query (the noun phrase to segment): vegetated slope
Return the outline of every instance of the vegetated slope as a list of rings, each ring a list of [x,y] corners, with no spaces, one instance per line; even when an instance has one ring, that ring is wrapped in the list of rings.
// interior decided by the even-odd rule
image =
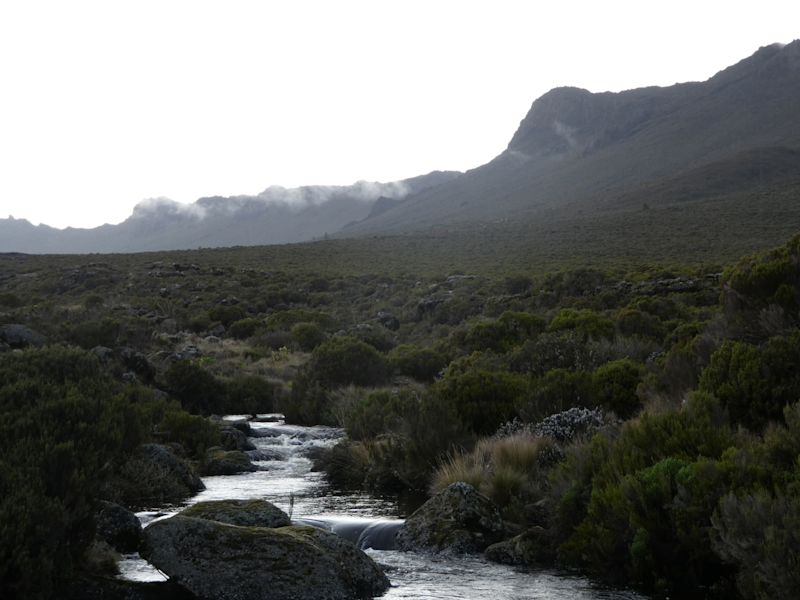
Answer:
[[[474,222],[495,222],[506,219],[540,222],[559,212],[559,219],[569,219],[583,211],[608,211],[710,196],[723,196],[748,190],[764,194],[798,182],[800,130],[800,40],[790,44],[763,47],[753,55],[702,83],[684,83],[665,88],[652,87],[616,93],[593,93],[577,88],[556,88],[536,100],[504,152],[492,161],[447,184],[410,196],[389,209],[343,231],[343,236],[415,231]],[[767,218],[781,220],[777,212]]]
[[[433,172],[425,175],[391,183],[359,182],[350,186],[308,186],[291,189],[272,186],[257,196],[215,197],[202,198],[188,206],[164,199],[145,201],[135,207],[131,216],[120,225],[105,225],[91,229],[68,228],[61,230],[43,225],[35,226],[23,219],[0,219],[0,251],[50,253],[130,252],[244,245],[280,244],[311,240],[336,231],[350,222],[365,219],[378,199],[398,199],[459,176],[454,172]]]

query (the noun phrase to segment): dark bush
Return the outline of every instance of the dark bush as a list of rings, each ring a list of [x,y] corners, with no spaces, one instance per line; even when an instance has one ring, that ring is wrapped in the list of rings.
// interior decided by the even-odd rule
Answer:
[[[613,321],[589,309],[576,309],[568,308],[560,310],[551,321],[548,327],[550,331],[557,331],[572,330],[584,339],[613,339],[615,332],[615,327]]]
[[[308,367],[311,377],[325,387],[336,387],[350,384],[367,386],[380,384],[386,380],[388,373],[388,366],[386,358],[373,347],[361,341],[348,336],[339,336],[331,339],[321,344],[314,350]]]
[[[729,410],[732,420],[755,430],[761,430],[768,421],[782,419],[784,407],[800,398],[800,364],[797,359],[800,354],[800,332],[787,337],[773,337],[760,347],[742,342],[726,340],[712,356],[710,365],[701,373],[700,388],[716,395]]]
[[[101,484],[118,458],[141,441],[139,437],[143,429],[138,411],[127,402],[93,355],[75,349],[54,347],[0,355],[0,590],[8,598],[49,598],[57,588],[57,581],[70,576],[91,541],[94,502]]]
[[[309,322],[301,322],[293,325],[291,329],[291,337],[303,352],[311,352],[326,340],[327,336],[321,327],[317,323]]]
[[[208,311],[209,319],[213,322],[221,322],[226,328],[236,321],[243,319],[247,316],[246,312],[239,305],[216,305]]]
[[[644,367],[628,359],[620,359],[598,367],[592,374],[592,392],[596,403],[623,419],[631,418],[641,407],[641,402],[637,394],[637,387],[641,380]]]
[[[165,373],[164,378],[168,390],[175,398],[179,400],[183,408],[193,413],[205,415],[222,412],[225,405],[225,389],[223,383],[199,365],[187,360],[174,362]]]
[[[110,318],[106,318],[101,320],[93,320],[85,321],[72,325],[65,326],[65,337],[68,341],[85,349],[90,349],[96,346],[105,346],[112,347],[116,345],[121,332],[121,325],[119,321]]]
[[[432,381],[447,364],[447,359],[441,354],[429,348],[421,348],[408,344],[404,344],[394,348],[389,354],[389,362],[392,368],[396,373],[414,378],[419,381],[428,382]]]
[[[270,413],[275,410],[275,400],[276,392],[275,385],[261,377],[242,375],[229,380],[225,383],[226,391],[225,412],[229,414],[247,414]]]
[[[529,422],[536,422],[550,415],[575,407],[595,405],[594,393],[590,374],[583,372],[564,369],[552,369],[542,376],[533,380],[530,385],[530,390],[524,400],[520,402],[520,417]]]
[[[451,407],[465,428],[470,431],[480,435],[488,435],[495,432],[499,425],[517,416],[517,407],[521,398],[527,390],[527,378],[518,374],[507,372],[495,372],[479,369],[469,370],[462,372],[450,368],[441,379],[434,384],[435,398]]]
[[[261,329],[265,327],[264,323],[260,319],[249,317],[232,322],[227,329],[227,333],[232,337],[236,339],[243,340],[251,337],[257,333]]]

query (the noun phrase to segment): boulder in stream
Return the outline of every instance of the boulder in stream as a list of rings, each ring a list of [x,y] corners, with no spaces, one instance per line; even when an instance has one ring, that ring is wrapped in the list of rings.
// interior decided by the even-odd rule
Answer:
[[[504,525],[498,509],[487,497],[481,494],[472,486],[463,482],[455,482],[431,498],[409,517],[397,535],[397,547],[404,550],[453,553],[458,554],[482,552],[486,547],[502,540],[504,536]]]
[[[171,579],[205,600],[342,600],[354,598],[370,598],[382,594],[389,586],[388,580],[376,563],[351,543],[329,532],[309,527],[286,527],[274,529],[257,527],[242,527],[179,515],[150,525],[145,529],[142,555]]]
[[[95,518],[96,524],[96,537],[108,543],[119,552],[135,552],[141,543],[142,531],[141,523],[133,512],[117,504],[111,502],[101,501]]]
[[[202,474],[207,476],[226,475],[232,475],[245,472],[252,472],[258,469],[251,461],[248,455],[241,451],[235,450],[227,450],[217,447],[213,447],[207,451],[201,466],[201,470]]]
[[[127,505],[138,507],[179,502],[206,488],[189,463],[175,454],[169,447],[153,443],[140,446],[122,467],[117,475],[108,485],[106,497]]]
[[[224,425],[220,427],[221,446],[226,450],[252,451],[256,449],[252,442],[248,439],[246,434],[238,428],[233,426]]]
[[[486,558],[491,561],[505,564],[534,566],[532,565],[551,564],[554,558],[552,547],[552,543],[547,530],[539,526],[535,526],[520,534],[508,540],[496,543],[488,547],[485,552]]]
[[[291,522],[289,517],[285,512],[268,501],[256,499],[244,500],[228,500],[199,502],[182,511],[180,515],[190,517],[206,519],[237,526],[274,528],[289,526]]]

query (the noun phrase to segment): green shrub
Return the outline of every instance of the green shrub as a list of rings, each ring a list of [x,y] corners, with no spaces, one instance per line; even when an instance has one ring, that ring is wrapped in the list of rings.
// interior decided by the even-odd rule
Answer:
[[[159,428],[164,442],[178,443],[188,452],[196,458],[201,458],[209,448],[220,444],[219,427],[204,417],[189,414],[183,411],[170,411],[164,416]]]
[[[277,331],[281,330],[286,331],[290,330],[293,325],[300,323],[315,323],[320,327],[325,330],[335,326],[337,321],[329,314],[321,311],[304,309],[293,309],[285,310],[271,314],[266,321],[267,328],[271,331]]]
[[[227,329],[227,333],[232,337],[236,339],[243,340],[251,337],[257,333],[261,329],[265,327],[264,323],[260,319],[249,317],[247,317],[233,322]]]
[[[66,326],[64,335],[66,340],[85,349],[90,349],[96,346],[104,346],[113,347],[116,345],[122,329],[119,321],[110,318],[106,318],[101,320],[93,320],[85,321],[72,325]]]
[[[562,535],[559,553],[567,563],[581,564],[596,572],[620,581],[629,580],[652,592],[687,597],[719,581],[725,571],[712,552],[708,523],[718,498],[730,484],[734,465],[726,459],[725,451],[735,440],[717,400],[707,395],[695,394],[683,410],[641,417],[626,424],[617,439],[601,441],[597,437],[591,445],[590,461],[576,461],[569,457],[557,471],[561,483],[553,486],[560,493],[557,531]],[[563,485],[575,468],[573,480],[584,482],[579,486]],[[572,529],[566,526],[582,516],[580,523]]]
[[[641,403],[637,395],[637,387],[641,380],[644,367],[628,359],[620,359],[598,367],[592,374],[592,390],[595,402],[604,408],[613,412],[622,419],[631,418],[641,407]]]
[[[17,308],[23,305],[23,301],[16,295],[12,293],[0,293],[0,306],[3,306],[7,308]]]
[[[308,367],[308,371],[312,379],[319,382],[322,386],[330,388],[353,384],[365,386],[377,385],[386,380],[388,373],[388,366],[386,358],[373,347],[361,341],[348,336],[339,336],[326,341],[318,346],[313,352]]]
[[[527,377],[518,374],[506,372],[495,372],[479,369],[460,372],[451,367],[440,380],[435,383],[433,389],[437,398],[451,406],[463,425],[469,430],[479,435],[487,435],[496,431],[499,425],[517,416],[517,405],[527,389]]]
[[[365,440],[375,438],[385,433],[402,431],[405,420],[412,412],[418,411],[421,401],[419,396],[415,391],[407,389],[399,390],[381,390],[360,394],[355,390],[350,391],[350,402],[340,402],[338,411],[340,425],[344,427],[349,437],[355,440]]]
[[[759,431],[771,420],[781,420],[784,407],[800,398],[800,363],[796,360],[800,350],[800,332],[787,337],[773,337],[760,347],[742,342],[726,340],[712,356],[710,364],[701,374],[700,389],[714,393],[728,409],[733,421]]]
[[[431,382],[447,364],[447,359],[441,354],[429,348],[421,348],[407,343],[393,348],[389,354],[389,363],[393,371],[399,374],[408,376],[423,382]]]
[[[305,352],[311,352],[326,340],[327,336],[319,324],[312,322],[302,322],[294,324],[291,328],[291,336],[295,343]]]
[[[173,363],[164,374],[164,379],[168,390],[175,398],[179,400],[184,409],[190,412],[205,415],[213,413],[224,412],[225,400],[225,389],[223,383],[202,367],[188,360],[181,360]]]
[[[661,340],[665,334],[665,328],[659,318],[655,316],[639,310],[630,308],[624,308],[619,311],[615,318],[617,328],[622,335],[629,336],[638,336]]]
[[[220,322],[227,328],[233,323],[245,318],[247,316],[245,311],[239,305],[216,305],[208,311],[208,317],[213,322]]]
[[[225,382],[226,393],[225,408],[224,412],[231,414],[247,414],[270,413],[275,410],[275,404],[276,390],[275,385],[261,377],[244,375],[239,375]]]
[[[594,360],[586,341],[573,331],[560,331],[543,333],[534,339],[526,341],[521,347],[512,352],[509,361],[511,370],[536,375],[541,375],[553,369],[587,370],[593,367]]]
[[[57,588],[57,580],[69,578],[92,539],[94,502],[102,483],[117,460],[139,442],[143,427],[139,411],[120,394],[117,384],[105,373],[94,355],[74,349],[53,347],[0,355],[0,588],[7,597],[26,598],[49,598]]]
[[[580,371],[572,371],[565,369],[552,369],[540,377],[533,380],[530,385],[530,390],[524,401],[520,403],[520,415],[525,421],[536,422],[550,415],[561,412],[573,407],[593,406],[595,401],[591,375]]]
[[[738,566],[737,587],[743,598],[762,600],[797,597],[800,586],[800,572],[797,567],[800,562],[800,498],[796,490],[790,495],[781,494],[775,495],[763,490],[737,495],[730,492],[720,500],[718,509],[712,517],[714,550],[724,561]]]
[[[614,322],[607,318],[589,309],[579,309],[567,308],[560,310],[551,321],[548,327],[549,331],[557,331],[572,330],[585,339],[613,339],[615,332]]]

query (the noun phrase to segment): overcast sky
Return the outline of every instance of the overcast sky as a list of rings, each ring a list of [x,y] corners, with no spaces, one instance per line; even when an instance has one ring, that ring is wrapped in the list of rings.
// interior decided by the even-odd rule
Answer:
[[[787,43],[800,36],[800,1],[535,1],[291,1],[218,1],[0,0],[0,214],[58,226],[92,226],[124,220],[139,200],[162,196],[186,203],[208,195],[256,194],[271,185],[348,184],[359,180],[392,181],[440,169],[464,170],[485,163],[503,150],[534,99],[557,85],[574,85],[598,92],[705,79],[772,42]]]

